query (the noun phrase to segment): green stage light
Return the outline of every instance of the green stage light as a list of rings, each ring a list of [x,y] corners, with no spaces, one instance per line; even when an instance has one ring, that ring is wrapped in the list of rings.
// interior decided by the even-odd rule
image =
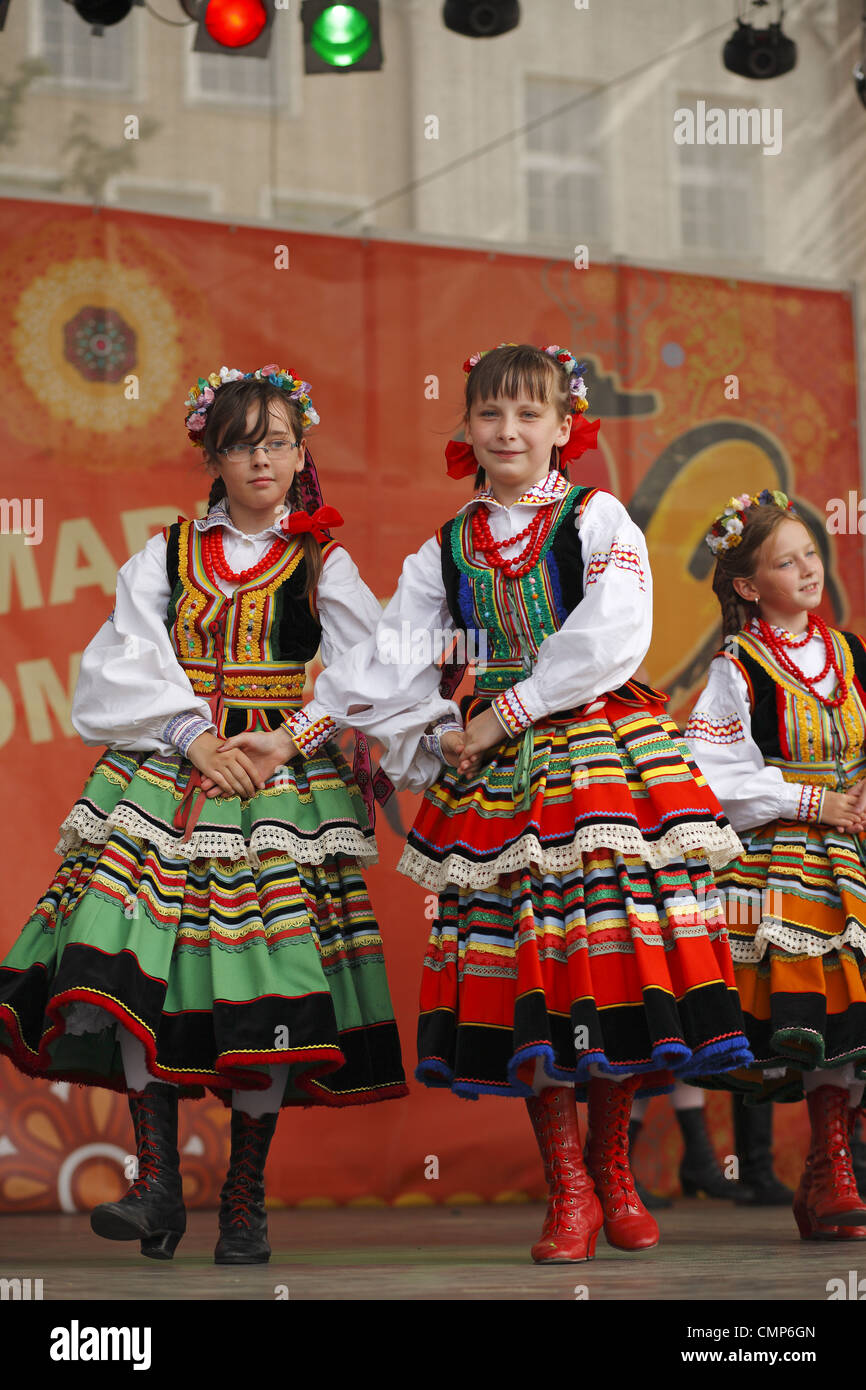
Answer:
[[[379,3],[365,0],[353,5],[319,3],[315,0],[304,0],[301,15],[304,27],[305,69],[307,73],[366,71],[379,70],[382,66],[382,52],[379,34],[380,30]]]
[[[313,49],[326,62],[336,67],[348,67],[354,65],[369,49],[373,38],[369,22],[358,9],[350,5],[332,5],[325,9],[313,25],[311,40]]]

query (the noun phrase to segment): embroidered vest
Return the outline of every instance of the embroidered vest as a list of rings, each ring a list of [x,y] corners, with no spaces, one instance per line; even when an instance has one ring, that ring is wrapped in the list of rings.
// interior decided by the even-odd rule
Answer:
[[[202,532],[190,521],[181,521],[163,530],[167,541],[166,568],[171,594],[165,623],[175,652],[196,693],[210,702],[220,736],[228,737],[255,727],[277,728],[286,713],[301,708],[307,665],[318,649],[321,633],[312,595],[303,596],[306,570],[302,540],[292,540],[280,558],[255,579],[238,586],[230,599],[206,574],[202,553]],[[322,547],[323,558],[337,542],[328,541]]]
[[[860,638],[855,634],[829,629],[836,661],[848,684],[848,698],[840,708],[828,708],[778,665],[773,653],[753,633],[739,632],[736,637],[735,662],[746,680],[751,704],[751,733],[767,764],[779,767],[785,781],[845,789],[865,774],[864,738],[866,734],[866,651]]]
[[[550,530],[535,567],[518,579],[507,579],[501,571],[475,558],[472,545],[471,512],[463,512],[440,529],[442,575],[449,612],[456,627],[467,634],[469,649],[480,657],[475,682],[476,694],[492,696],[524,679],[532,670],[541,641],[559,628],[583,597],[583,557],[575,521],[597,489],[574,486],[550,507],[554,513]]]

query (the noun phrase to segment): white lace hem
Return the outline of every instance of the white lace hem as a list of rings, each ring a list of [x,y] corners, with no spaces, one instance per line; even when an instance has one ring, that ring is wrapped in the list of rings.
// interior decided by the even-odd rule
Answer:
[[[793,955],[820,957],[844,946],[856,947],[866,952],[866,929],[858,923],[850,923],[841,934],[825,939],[815,939],[805,932],[786,926],[780,922],[761,922],[752,940],[735,939],[729,935],[730,953],[735,964],[754,964],[763,959],[770,943]],[[736,930],[735,925],[728,930]]]
[[[234,861],[245,860],[254,871],[260,868],[259,853],[265,850],[275,850],[289,855],[296,863],[321,864],[326,858],[339,854],[359,861],[362,867],[379,862],[374,839],[366,839],[360,830],[349,827],[326,828],[313,840],[307,840],[283,828],[271,825],[255,828],[248,845],[239,831],[233,834],[222,831],[194,831],[186,843],[147,821],[134,807],[121,803],[105,818],[99,818],[84,806],[75,806],[60,828],[61,835],[55,851],[64,857],[84,842],[104,844],[116,828],[156,846],[168,858],[184,860],[219,858]]]
[[[571,844],[544,850],[536,834],[527,833],[489,864],[479,864],[461,853],[451,853],[440,864],[410,844],[405,846],[397,867],[399,871],[423,886],[439,892],[452,885],[462,888],[483,888],[491,886],[501,875],[531,867],[541,874],[561,875],[581,866],[583,855],[595,849],[606,848],[625,855],[637,856],[651,868],[660,868],[688,856],[704,857],[714,869],[723,867],[742,852],[742,846],[732,827],[702,826],[681,826],[668,832],[656,842],[649,844],[635,827],[597,825],[580,828]]]

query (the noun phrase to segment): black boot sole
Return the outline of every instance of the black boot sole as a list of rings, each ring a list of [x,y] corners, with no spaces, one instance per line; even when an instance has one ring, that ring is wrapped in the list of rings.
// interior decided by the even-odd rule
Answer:
[[[127,1215],[116,1210],[97,1208],[91,1213],[90,1222],[93,1232],[102,1238],[118,1241],[141,1240],[141,1254],[164,1261],[171,1259],[177,1246],[185,1231],[185,1227],[181,1230],[167,1228],[157,1231],[144,1229]]]
[[[267,1264],[270,1259],[270,1252],[266,1253],[268,1254],[251,1256],[242,1254],[218,1256],[215,1253],[214,1262],[217,1265],[229,1266],[234,1265],[248,1265]]]
[[[107,1211],[97,1208],[91,1213],[90,1220],[91,1227],[94,1233],[106,1239],[120,1241],[141,1239],[150,1234],[144,1230],[130,1218],[113,1211]]]

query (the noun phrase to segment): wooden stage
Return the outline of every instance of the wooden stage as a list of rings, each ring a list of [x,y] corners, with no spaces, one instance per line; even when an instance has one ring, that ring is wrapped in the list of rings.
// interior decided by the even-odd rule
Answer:
[[[0,1278],[41,1278],[43,1300],[276,1300],[505,1300],[646,1300],[827,1301],[827,1281],[859,1268],[866,1274],[866,1242],[802,1242],[788,1208],[748,1208],[721,1201],[679,1199],[671,1209],[657,1213],[663,1240],[653,1251],[629,1255],[611,1249],[600,1234],[594,1260],[579,1265],[533,1266],[528,1249],[539,1234],[544,1210],[542,1205],[408,1208],[279,1209],[268,1214],[273,1253],[270,1265],[237,1269],[217,1267],[211,1262],[217,1223],[216,1211],[194,1211],[173,1262],[155,1262],[139,1256],[137,1243],[112,1243],[92,1235],[87,1215],[0,1216]]]

